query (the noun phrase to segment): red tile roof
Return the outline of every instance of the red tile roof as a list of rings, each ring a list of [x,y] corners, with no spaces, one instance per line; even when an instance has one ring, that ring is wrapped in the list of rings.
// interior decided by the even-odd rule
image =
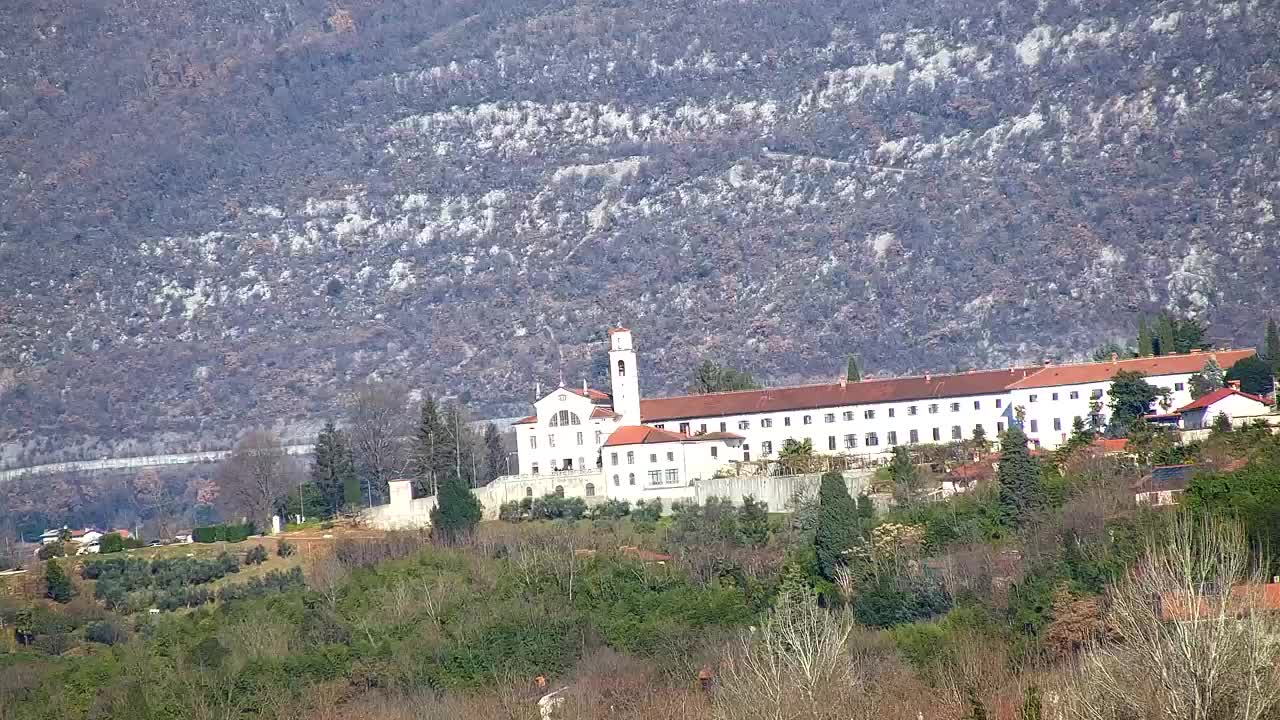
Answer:
[[[1177,413],[1206,408],[1219,401],[1233,395],[1239,395],[1267,406],[1269,404],[1266,399],[1259,396],[1247,393],[1228,387],[1224,387],[1207,394],[1180,408],[1175,411]]]
[[[513,422],[512,424],[526,424],[535,423],[537,419],[537,415],[532,415],[520,419]]]
[[[745,440],[744,436],[729,432],[712,432],[695,435],[690,439],[695,441],[716,440]]]
[[[611,395],[595,388],[588,388],[585,390],[578,388],[563,388],[570,392],[585,397],[594,401],[611,401]]]
[[[689,439],[689,437],[679,433],[646,426],[624,426],[615,430],[603,444],[607,447],[625,445],[677,442],[682,442]]]
[[[1206,361],[1212,356],[1224,370],[1240,360],[1255,354],[1254,349],[1211,351],[1154,357],[1146,357],[1124,360],[1047,366],[1025,378],[1009,385],[1009,389],[1020,389],[1091,383],[1108,381],[1119,371],[1133,371],[1148,376],[1194,373],[1202,369]]]
[[[610,418],[619,417],[619,414],[608,408],[602,407],[597,407],[592,410],[591,418]]]
[[[1037,368],[1009,368],[955,374],[876,379],[842,384],[836,383],[649,399],[640,401],[641,416],[644,422],[659,422],[679,419],[787,411],[886,402],[938,399],[963,396],[1002,393],[1009,384],[1035,373]]]
[[[1224,607],[1212,599],[1197,595],[1194,599],[1181,591],[1160,594],[1158,606],[1162,618],[1167,621],[1184,621],[1202,617],[1210,617],[1221,610],[1233,615],[1245,614],[1248,610],[1273,612],[1280,610],[1280,584],[1272,583],[1258,585],[1236,585],[1232,587]],[[1193,601],[1196,607],[1192,607]]]
[[[1127,452],[1128,446],[1128,440],[1125,438],[1114,439],[1106,438],[1098,438],[1093,443],[1093,447],[1105,454],[1117,454]]]

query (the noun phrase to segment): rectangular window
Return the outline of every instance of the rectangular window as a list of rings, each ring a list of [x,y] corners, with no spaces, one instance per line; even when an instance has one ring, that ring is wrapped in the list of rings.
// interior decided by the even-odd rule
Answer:
[[[1038,421],[1035,419],[1031,419],[1029,425],[1031,432],[1038,432]]]
[[[1069,399],[1071,400],[1075,400],[1079,399],[1079,392],[1077,391],[1070,391],[1069,394]]]
[[[529,440],[529,444],[531,449],[537,449],[536,436],[530,436]]]
[[[918,412],[917,406],[913,405],[907,407],[907,412],[908,416],[916,416]]]
[[[1174,390],[1181,393],[1185,388],[1185,384],[1180,382],[1174,384]]]
[[[824,422],[829,423],[834,423],[837,416],[833,413],[826,413],[824,416]]]
[[[909,441],[911,444],[915,444],[919,442],[919,437],[918,430],[912,428],[909,432]]]
[[[941,441],[941,433],[940,428],[932,428],[932,438],[935,443]]]
[[[679,482],[678,470],[674,469],[667,469],[666,472],[666,482],[671,485],[678,484]]]
[[[985,432],[982,424],[976,424],[974,430],[974,434],[975,436],[986,433]]]
[[[718,447],[712,446],[710,449],[710,454],[712,458],[718,458]]]
[[[791,417],[789,416],[784,416],[784,426],[786,427],[790,427],[791,425]]]
[[[812,417],[809,415],[804,415],[803,418],[803,423],[804,425],[808,425],[812,424]]]
[[[745,430],[749,429],[751,423],[747,420],[740,420],[738,423],[738,430]]]
[[[700,432],[702,433],[706,433],[707,431],[707,426],[705,423],[701,423],[703,424],[700,424]]]
[[[549,435],[548,438],[548,447],[554,448],[555,446],[555,436],[553,435]]]
[[[650,470],[648,473],[649,485],[659,485],[661,481],[661,470]]]
[[[878,437],[876,432],[866,433],[864,440],[865,445],[869,447],[874,446],[878,446],[879,442]]]
[[[998,421],[997,424],[997,432],[999,433],[1003,433],[1005,429],[1005,425],[1003,421]]]
[[[1059,399],[1059,393],[1055,392],[1053,392],[1051,396],[1051,400],[1054,401],[1058,401]]]
[[[888,411],[888,417],[893,418],[895,417],[895,408],[889,408]]]
[[[938,404],[930,404],[928,407],[929,414],[937,414],[939,408]]]
[[[981,402],[978,400],[974,400],[973,405],[975,410],[980,410],[981,408]]]
[[[845,411],[843,414],[843,419],[846,421],[854,421],[854,411]]]
[[[951,412],[959,412],[960,408],[960,403],[956,402],[950,403],[950,408]]]
[[[864,419],[875,419],[875,409],[868,409],[864,411]]]
[[[619,458],[618,453],[612,452],[610,456],[611,460],[611,465],[616,466],[619,464]]]
[[[679,423],[679,432],[683,434],[688,435],[690,431],[690,423],[686,422]]]
[[[961,440],[963,436],[962,435],[962,427],[957,425],[952,427],[951,432],[951,438],[954,440]]]
[[[852,449],[857,447],[856,435],[852,434],[844,435],[844,445],[846,449]]]
[[[727,424],[726,422],[722,422],[720,423],[719,424],[719,431],[722,432],[727,432]]]
[[[888,431],[886,440],[888,445],[897,445],[897,435],[896,431]]]
[[[1053,427],[1055,431],[1061,431],[1062,427],[1061,418],[1053,418]]]
[[[598,445],[602,444],[603,438],[603,432],[598,430],[595,433],[595,444]]]
[[[531,474],[535,475],[539,475],[539,467],[538,463],[533,463],[531,467]]]
[[[668,451],[667,454],[667,461],[670,462],[674,462],[675,458],[675,453],[672,451]]]
[[[760,421],[761,428],[772,428],[772,418],[765,418]]]
[[[1034,403],[1038,401],[1038,395],[1036,394],[1031,394],[1028,399],[1030,403]]]
[[[995,407],[998,409],[1002,408],[1003,402],[1002,404],[1002,399],[997,398],[995,401]]]
[[[657,461],[657,457],[658,457],[656,453],[651,453],[650,458],[650,463],[656,463]]]
[[[655,422],[654,427],[658,429],[665,429],[665,424],[663,423],[656,423]]]
[[[1090,392],[1090,398],[1094,400],[1102,399],[1103,395],[1103,389],[1095,389]]]
[[[833,435],[828,437],[828,449],[831,451],[835,451],[837,448],[837,437]]]
[[[578,446],[584,445],[584,432],[577,432],[576,437]]]
[[[635,455],[633,450],[626,453],[626,461],[628,465],[634,464]]]
[[[761,450],[762,456],[767,456],[771,454],[772,450],[772,445],[771,441],[763,441],[761,444]]]

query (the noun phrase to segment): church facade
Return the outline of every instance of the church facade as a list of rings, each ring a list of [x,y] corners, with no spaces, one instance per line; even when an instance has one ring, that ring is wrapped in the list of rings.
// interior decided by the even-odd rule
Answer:
[[[534,402],[534,414],[515,422],[520,477],[530,478],[556,474],[593,476],[593,495],[634,501],[651,495],[671,499],[693,494],[689,487],[745,461],[776,459],[787,439],[809,440],[816,453],[857,456],[868,462],[884,461],[896,446],[971,440],[978,434],[994,441],[1010,424],[1019,423],[1034,445],[1051,450],[1068,440],[1075,417],[1106,422],[1109,416],[1107,391],[1115,374],[1126,369],[1142,373],[1150,383],[1168,390],[1168,404],[1175,408],[1191,402],[1189,379],[1212,356],[1224,370],[1254,350],[1226,350],[1068,365],[1045,364],[945,374],[848,381],[768,389],[644,399],[640,392],[640,364],[632,333],[623,327],[608,331],[610,389],[557,387]]]

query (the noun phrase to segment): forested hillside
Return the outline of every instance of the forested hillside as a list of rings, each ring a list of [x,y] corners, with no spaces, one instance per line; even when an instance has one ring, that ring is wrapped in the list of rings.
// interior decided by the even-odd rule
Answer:
[[[852,349],[876,372],[1072,356],[1131,329],[1135,315],[1168,307],[1208,322],[1219,340],[1252,343],[1263,312],[1276,305],[1280,9],[1273,3],[1208,1],[1003,3],[765,0],[757,3],[347,0],[141,0],[101,4],[46,0],[0,9],[0,374],[0,441],[10,462],[74,443],[141,438],[231,437],[249,422],[314,420],[353,382],[373,374],[439,393],[469,393],[474,406],[494,414],[519,414],[535,380],[553,383],[562,351],[567,379],[589,376],[606,325],[627,322],[643,344],[645,392],[674,391],[703,356],[717,356],[774,383],[835,376]]]

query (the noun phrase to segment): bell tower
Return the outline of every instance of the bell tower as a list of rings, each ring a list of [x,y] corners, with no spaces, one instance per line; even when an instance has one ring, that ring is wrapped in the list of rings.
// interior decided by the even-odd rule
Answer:
[[[621,425],[641,425],[637,361],[632,342],[631,332],[624,328],[613,328],[608,333],[610,346],[609,357],[611,384],[614,411],[621,416]]]

